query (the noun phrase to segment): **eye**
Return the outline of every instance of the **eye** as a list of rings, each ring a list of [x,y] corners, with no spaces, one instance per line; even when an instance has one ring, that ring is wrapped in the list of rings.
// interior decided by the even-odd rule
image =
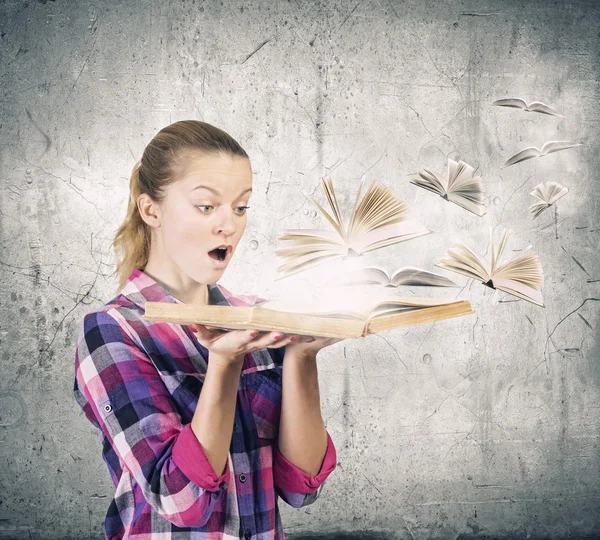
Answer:
[[[246,210],[251,207],[248,206],[240,206],[235,209],[239,211],[238,214],[241,215],[245,214]]]
[[[211,205],[201,205],[197,207],[201,210],[202,213],[210,213],[207,211],[202,210],[208,208],[213,208],[213,206]]]

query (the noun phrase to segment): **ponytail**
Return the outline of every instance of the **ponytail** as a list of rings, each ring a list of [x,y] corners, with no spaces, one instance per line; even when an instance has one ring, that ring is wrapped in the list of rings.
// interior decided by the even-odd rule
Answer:
[[[117,231],[112,244],[116,257],[116,268],[115,273],[118,280],[118,291],[122,289],[131,273],[136,268],[143,270],[148,261],[150,244],[149,237],[149,231],[138,210],[137,199],[141,193],[140,186],[139,171],[142,161],[138,161],[133,168],[130,178],[130,193],[127,210],[126,217]]]

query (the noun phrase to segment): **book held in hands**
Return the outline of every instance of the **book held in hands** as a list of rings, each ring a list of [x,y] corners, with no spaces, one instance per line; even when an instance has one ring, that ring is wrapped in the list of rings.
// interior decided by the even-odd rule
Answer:
[[[352,290],[340,293],[289,300],[273,300],[250,306],[233,306],[178,304],[165,302],[146,302],[144,319],[148,320],[184,324],[195,323],[221,329],[255,329],[263,331],[276,331],[305,335],[344,338],[362,338],[370,334],[407,326],[436,321],[476,313],[468,300],[444,299],[399,296],[382,291],[375,294],[352,296]]]

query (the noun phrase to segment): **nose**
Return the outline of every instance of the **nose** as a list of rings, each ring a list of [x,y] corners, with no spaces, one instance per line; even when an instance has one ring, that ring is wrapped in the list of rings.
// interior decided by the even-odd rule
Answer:
[[[224,234],[228,236],[232,235],[236,232],[237,228],[236,221],[235,222],[236,217],[233,212],[233,211],[227,208],[222,208],[217,221],[215,225],[215,234]]]

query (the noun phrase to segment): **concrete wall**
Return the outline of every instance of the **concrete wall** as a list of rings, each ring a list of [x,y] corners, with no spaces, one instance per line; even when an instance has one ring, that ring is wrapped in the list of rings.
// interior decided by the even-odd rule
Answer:
[[[322,352],[319,360],[324,418],[338,448],[339,464],[317,503],[300,511],[281,505],[289,538],[600,538],[599,418],[600,396],[599,302],[600,296],[599,221],[600,115],[598,2],[391,1],[319,2],[229,1],[125,2],[7,1],[0,3],[0,314],[0,539],[102,538],[102,523],[113,489],[94,428],[88,424],[72,398],[74,349],[80,322],[87,311],[113,297],[111,239],[125,212],[130,170],[155,132],[174,120],[194,118],[214,123],[232,133],[250,153],[256,176],[247,233],[221,283],[238,292],[274,293],[276,235],[284,228],[326,226],[299,191],[312,191],[323,202],[318,179],[332,173],[346,212],[362,175],[390,183],[434,234],[373,253],[373,259],[391,269],[407,263],[431,269],[456,239],[486,252],[489,226],[514,230],[508,254],[532,244],[545,270],[545,309],[504,294],[492,304],[489,288],[447,272],[465,287],[450,293],[470,300],[478,314],[342,342]],[[488,191],[486,215],[479,218],[408,182],[425,165],[442,172],[448,155],[477,166]],[[533,221],[528,212],[533,186],[549,179],[559,181],[571,190],[557,205]],[[549,140],[576,140],[583,146],[502,169],[505,159],[523,148]],[[564,119],[489,105],[504,96],[544,101],[562,112]]]

